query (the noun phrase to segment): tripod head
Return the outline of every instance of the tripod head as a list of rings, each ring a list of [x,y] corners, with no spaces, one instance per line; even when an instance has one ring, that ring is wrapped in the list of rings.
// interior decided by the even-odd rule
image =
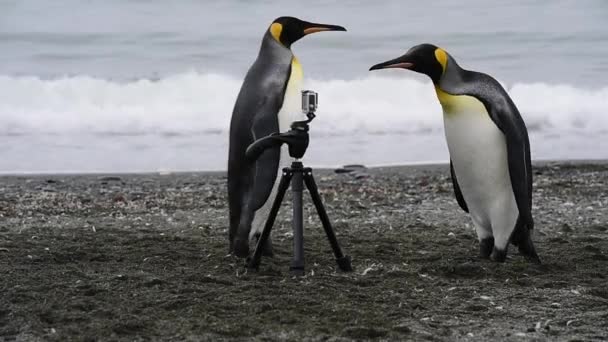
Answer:
[[[309,123],[316,117],[315,112],[318,105],[318,95],[315,91],[306,90],[302,92],[302,110],[308,119],[301,121],[294,121],[291,125],[289,131],[282,133],[274,133],[266,137],[261,138],[257,140],[248,147],[246,151],[246,157],[250,162],[254,162],[266,149],[280,146],[284,143],[288,145],[289,154],[292,158],[301,159],[304,155],[309,144]]]

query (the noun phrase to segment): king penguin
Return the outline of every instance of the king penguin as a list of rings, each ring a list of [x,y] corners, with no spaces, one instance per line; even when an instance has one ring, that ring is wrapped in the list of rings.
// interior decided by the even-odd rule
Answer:
[[[408,69],[429,76],[434,84],[437,97],[442,107],[445,132],[450,158],[450,171],[456,199],[462,209],[470,214],[478,236],[481,257],[505,262],[509,242],[517,246],[521,254],[530,262],[541,263],[529,234],[534,226],[531,212],[532,200],[532,174],[529,138],[525,124],[516,106],[499,82],[487,74],[466,70],[460,67],[452,56],[442,49],[430,44],[422,44],[413,47],[403,56],[372,66],[370,70],[393,68]]]
[[[229,234],[229,250],[239,257],[246,257],[249,253],[249,241],[261,231],[276,192],[279,165],[285,165],[288,160],[287,147],[271,148],[262,153],[254,164],[246,160],[245,155],[247,147],[256,140],[274,133],[288,131],[293,121],[307,119],[301,112],[301,92],[303,75],[301,66],[291,49],[292,44],[308,34],[324,31],[346,31],[345,27],[307,22],[293,17],[280,17],[273,21],[264,34],[258,56],[246,75],[236,101],[232,115],[230,127],[228,166]],[[270,242],[264,248],[265,255],[272,255],[272,248]]]

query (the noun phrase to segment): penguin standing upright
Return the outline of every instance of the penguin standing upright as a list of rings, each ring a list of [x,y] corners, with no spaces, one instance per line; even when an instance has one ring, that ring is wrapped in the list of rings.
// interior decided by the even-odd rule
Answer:
[[[450,155],[450,167],[455,196],[462,209],[470,214],[480,242],[480,255],[485,258],[491,257],[495,261],[503,262],[506,258],[508,242],[518,246],[520,253],[531,262],[541,263],[530,236],[534,224],[531,212],[532,200],[532,175],[529,138],[525,124],[517,108],[503,87],[493,78],[486,74],[462,69],[446,51],[431,44],[422,44],[413,47],[403,56],[372,66],[370,70],[393,68],[407,69],[424,74],[430,77],[435,87],[436,93],[443,110],[445,134]]]
[[[346,31],[344,27],[306,22],[293,17],[282,17],[275,19],[264,35],[258,57],[250,68],[245,78],[234,107],[230,128],[228,171],[228,194],[230,217],[229,240],[231,252],[240,257],[246,257],[249,253],[249,240],[263,228],[263,221],[272,203],[272,195],[276,190],[275,182],[280,164],[284,164],[287,158],[286,147],[269,149],[262,153],[255,163],[249,163],[245,157],[246,148],[257,139],[274,133],[287,131],[293,121],[306,119],[301,112],[301,84],[303,76],[301,66],[291,50],[291,45],[304,36],[315,32],[326,31]],[[272,254],[272,248],[269,242],[264,248],[265,254]]]

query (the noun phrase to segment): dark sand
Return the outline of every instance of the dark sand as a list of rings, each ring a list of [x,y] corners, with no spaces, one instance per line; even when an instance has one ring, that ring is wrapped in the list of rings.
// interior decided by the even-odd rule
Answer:
[[[477,259],[478,246],[469,218],[459,208],[453,196],[447,165],[371,169],[368,178],[356,179],[352,174],[316,173],[319,186],[345,251],[352,256],[355,273],[339,273],[307,196],[305,217],[307,276],[299,279],[291,278],[288,271],[291,254],[289,207],[284,205],[273,233],[276,258],[265,258],[258,273],[245,272],[243,261],[227,255],[227,215],[224,174],[123,175],[117,176],[24,176],[0,177],[0,341],[137,340],[341,340],[362,339],[451,341],[456,340],[608,340],[608,163],[582,164],[552,163],[535,166],[534,214],[537,227],[534,238],[544,265],[528,265],[513,247],[506,264]]]

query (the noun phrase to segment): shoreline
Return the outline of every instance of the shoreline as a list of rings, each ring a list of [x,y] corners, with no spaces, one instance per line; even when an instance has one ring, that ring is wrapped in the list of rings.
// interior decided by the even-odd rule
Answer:
[[[16,172],[9,171],[5,172],[0,172],[0,177],[20,177],[29,176],[33,177],[56,176],[101,176],[122,175],[126,176],[131,175],[158,175],[162,176],[171,175],[189,175],[193,174],[210,175],[225,175],[227,170],[192,170],[166,171],[162,171],[137,171],[115,172],[80,172],[76,171],[56,172],[51,171],[45,172],[32,171]],[[356,165],[363,165],[367,170],[382,169],[429,168],[431,168],[448,165],[448,161],[422,161],[421,162],[378,164],[369,164],[371,165],[360,164]],[[608,159],[565,159],[561,160],[547,159],[532,160],[532,167],[540,167],[552,164],[585,165],[603,165],[608,164]],[[310,166],[317,171],[331,171],[341,167],[344,165],[329,166],[325,165],[319,166]]]

